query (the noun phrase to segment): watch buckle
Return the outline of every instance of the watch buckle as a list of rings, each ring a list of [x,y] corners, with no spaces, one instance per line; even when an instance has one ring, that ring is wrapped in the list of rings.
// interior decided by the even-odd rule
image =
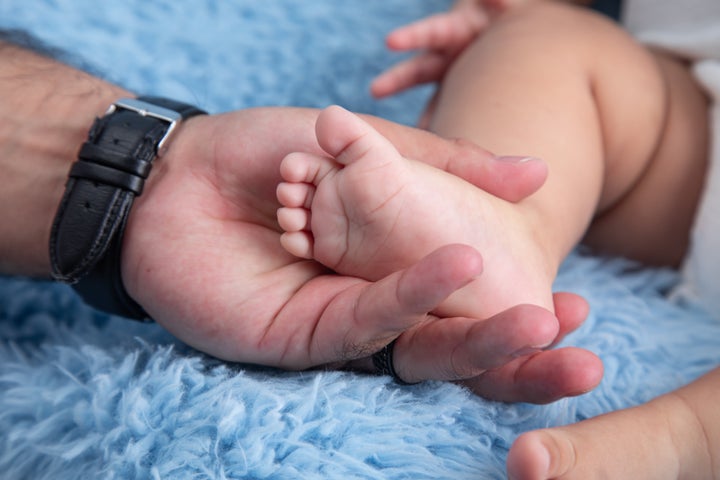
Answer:
[[[147,102],[141,100],[130,98],[125,98],[117,101],[108,108],[106,114],[110,114],[120,109],[132,111],[140,115],[155,118],[167,122],[169,125],[167,130],[157,146],[156,156],[161,156],[164,152],[166,148],[166,143],[172,136],[177,126],[182,119],[182,115],[176,111]]]

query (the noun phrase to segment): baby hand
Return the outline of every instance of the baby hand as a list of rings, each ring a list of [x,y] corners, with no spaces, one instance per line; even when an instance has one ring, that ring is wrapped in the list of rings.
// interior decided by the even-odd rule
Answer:
[[[480,35],[495,15],[524,1],[520,0],[458,0],[450,11],[434,15],[394,30],[387,37],[387,45],[392,50],[402,52],[413,50],[420,50],[417,55],[392,67],[378,76],[371,85],[371,93],[378,98],[389,96],[422,84],[441,80],[454,59],[476,38]]]

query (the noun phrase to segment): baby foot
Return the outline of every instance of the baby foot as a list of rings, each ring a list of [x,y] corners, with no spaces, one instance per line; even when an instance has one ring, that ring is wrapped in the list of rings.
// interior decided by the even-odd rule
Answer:
[[[503,201],[448,173],[401,156],[391,143],[358,117],[338,107],[330,107],[321,113],[316,124],[317,141],[329,157],[297,152],[289,155],[281,163],[281,174],[285,182],[278,186],[278,198],[283,207],[278,212],[279,225],[286,231],[280,239],[284,248],[293,255],[314,259],[339,273],[375,280],[408,266],[439,247],[451,243],[463,243],[474,247],[483,254],[484,273],[443,305],[443,314],[485,318],[522,303],[532,303],[552,310],[551,286],[557,263],[549,260],[535,241],[528,223],[517,205]]]

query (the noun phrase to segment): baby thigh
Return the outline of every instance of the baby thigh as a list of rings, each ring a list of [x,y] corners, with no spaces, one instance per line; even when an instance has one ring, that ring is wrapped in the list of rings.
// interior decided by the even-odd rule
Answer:
[[[518,205],[535,225],[537,238],[551,254],[561,258],[585,236],[587,243],[610,252],[638,256],[667,258],[670,254],[665,244],[647,252],[647,239],[657,242],[658,231],[673,230],[669,224],[687,232],[689,226],[680,221],[691,215],[695,202],[691,199],[676,204],[667,199],[671,192],[686,191],[702,181],[703,152],[693,152],[686,132],[677,135],[678,143],[688,143],[686,153],[693,161],[670,160],[667,131],[682,128],[682,118],[694,118],[702,95],[681,101],[669,95],[668,69],[682,78],[675,65],[669,67],[612,22],[588,10],[554,2],[536,2],[502,17],[455,62],[441,88],[431,127],[445,136],[465,137],[499,154],[526,154],[543,158],[551,168],[548,180],[538,193]],[[699,167],[688,170],[688,162]],[[683,101],[695,106],[685,108]]]
[[[654,148],[644,171],[619,199],[598,213],[584,239],[585,243],[599,250],[622,255],[650,264],[678,266],[686,255],[690,241],[690,236],[707,174],[709,154],[709,100],[692,75],[687,64],[661,52],[652,52],[663,81],[662,114],[663,124],[656,134]],[[609,151],[609,161],[619,163],[624,161],[622,145],[618,149]]]

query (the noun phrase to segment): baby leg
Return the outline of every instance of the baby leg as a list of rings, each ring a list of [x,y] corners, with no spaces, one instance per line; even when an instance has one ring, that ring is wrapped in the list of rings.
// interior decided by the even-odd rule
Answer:
[[[530,2],[498,19],[476,43],[460,56],[444,79],[431,128],[442,136],[466,138],[497,153],[522,152],[545,159],[549,166],[549,178],[540,191],[519,205],[533,225],[536,239],[554,260],[560,260],[584,237],[590,245],[609,252],[657,263],[676,263],[684,252],[705,169],[707,101],[681,63],[645,49],[613,23],[588,10],[558,2]]]
[[[281,241],[288,251],[301,257],[314,258],[335,271],[368,279],[379,279],[415,261],[444,244],[461,243],[473,246],[484,255],[484,274],[452,297],[442,308],[443,315],[456,315],[486,318],[518,304],[531,303],[552,309],[551,285],[553,270],[546,265],[544,255],[529,238],[529,233],[513,204],[499,199],[454,176],[401,156],[387,140],[358,117],[338,107],[331,107],[320,115],[316,128],[319,144],[331,157],[300,153],[288,155],[281,165],[281,174],[286,182],[278,187],[278,198],[285,207],[278,212],[279,223],[286,232]]]
[[[648,51],[611,23],[584,10],[554,2],[537,2],[504,17],[460,58],[445,79],[432,127],[442,135],[465,137],[498,153],[523,151],[547,160],[550,171],[548,181],[538,193],[517,205],[551,258],[560,259],[582,238],[595,247],[643,260],[666,264],[676,262],[683,254],[705,172],[707,101],[679,61]],[[669,440],[667,419],[675,407],[668,407],[674,396],[627,411],[618,412],[560,429],[536,432],[520,437],[509,458],[510,472],[518,478],[676,478],[679,472],[668,467],[683,462],[693,465],[693,452],[678,452]],[[680,443],[697,440],[696,432],[675,432]],[[576,469],[553,470],[559,463]]]

